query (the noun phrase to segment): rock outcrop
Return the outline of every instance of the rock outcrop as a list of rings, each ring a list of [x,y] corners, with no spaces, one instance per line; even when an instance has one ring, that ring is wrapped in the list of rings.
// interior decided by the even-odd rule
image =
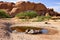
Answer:
[[[16,13],[23,12],[23,11],[36,11],[38,14],[41,14],[42,12],[45,11],[44,13],[47,11],[47,8],[45,7],[46,6],[40,3],[33,3],[28,1],[28,2],[18,2],[15,4],[15,8],[12,9],[12,11],[10,13],[13,16],[16,15]],[[16,9],[14,10],[14,9]],[[41,11],[41,12],[40,12]]]
[[[49,15],[54,16],[59,16],[60,14],[59,14],[53,10],[52,9],[48,9],[44,4],[40,3],[28,2],[30,1],[26,2],[22,1],[24,2],[15,2],[17,3],[10,2],[6,2],[0,1],[0,9],[2,9],[6,10],[8,14],[9,14],[13,17],[18,13],[26,11],[36,11],[38,13],[36,14],[42,15],[46,15],[44,14],[49,13]]]
[[[0,9],[6,10],[4,11],[10,15],[9,12],[10,14],[10,12],[15,5],[15,3],[11,2],[6,2],[0,1]]]
[[[0,2],[0,9],[10,9],[10,10],[14,7],[14,3],[10,2],[12,3],[6,2]]]

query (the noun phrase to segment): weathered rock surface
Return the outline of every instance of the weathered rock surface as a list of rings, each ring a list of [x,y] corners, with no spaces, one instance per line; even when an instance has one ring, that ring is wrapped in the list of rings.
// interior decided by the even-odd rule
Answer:
[[[14,3],[10,2],[12,3],[6,2],[0,2],[0,9],[10,9],[10,10],[14,7]]]
[[[28,2],[30,1],[26,2],[22,1],[24,2],[15,2],[17,3],[10,2],[6,2],[0,1],[0,9],[2,9],[6,10],[8,14],[9,14],[13,17],[18,13],[26,11],[35,11],[40,15],[46,15],[44,14],[49,13],[49,15],[54,16],[59,16],[60,14],[59,14],[53,10],[52,9],[48,9],[44,4],[40,3]]]
[[[19,12],[23,12],[23,11],[36,11],[38,14],[41,14],[41,12],[40,11],[44,12],[44,11],[46,12],[47,8],[45,7],[46,6],[40,3],[32,3],[32,2],[18,2],[15,5],[16,8],[17,8],[14,13],[15,15],[17,14],[15,14],[17,12],[18,14]],[[10,13],[13,14],[13,11]],[[18,9],[18,10],[17,10]],[[18,11],[18,12],[17,11]],[[13,15],[14,16],[14,15]]]

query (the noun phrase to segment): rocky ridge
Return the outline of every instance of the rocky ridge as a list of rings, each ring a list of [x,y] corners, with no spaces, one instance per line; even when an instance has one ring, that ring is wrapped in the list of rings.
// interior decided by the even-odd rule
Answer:
[[[0,9],[2,9],[6,11],[7,13],[13,17],[18,13],[26,11],[35,11],[40,15],[46,15],[44,14],[49,13],[49,15],[54,16],[60,16],[60,14],[56,12],[52,9],[47,8],[44,4],[40,3],[28,2],[30,1],[26,2],[25,1],[21,2],[15,2],[17,3],[10,2],[6,2],[0,1]]]

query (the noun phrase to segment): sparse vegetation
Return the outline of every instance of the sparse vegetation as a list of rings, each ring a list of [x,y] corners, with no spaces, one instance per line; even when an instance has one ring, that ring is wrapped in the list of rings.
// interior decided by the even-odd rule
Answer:
[[[14,17],[17,17],[21,19],[28,19],[33,18],[37,16],[37,13],[33,11],[27,11],[19,13]]]
[[[51,17],[51,16],[47,14],[47,16],[37,16],[39,15],[35,12],[33,11],[26,11],[24,12],[19,13],[14,17],[16,17],[20,19],[26,19],[27,20],[31,18],[36,18],[38,20],[33,20],[33,22],[38,22],[45,21],[46,19],[46,21],[50,19]]]
[[[44,16],[38,16],[36,21],[39,22],[44,21]]]
[[[45,20],[47,20],[51,19],[52,16],[49,15],[49,13],[46,13],[45,16]]]
[[[37,18],[36,22],[46,21],[52,18],[50,17],[52,16],[37,16]]]
[[[10,17],[5,11],[1,10],[0,11],[0,18],[10,18]]]

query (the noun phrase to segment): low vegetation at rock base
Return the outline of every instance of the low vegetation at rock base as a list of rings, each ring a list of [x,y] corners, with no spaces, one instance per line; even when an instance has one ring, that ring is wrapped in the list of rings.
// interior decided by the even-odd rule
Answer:
[[[15,17],[19,19],[24,19],[29,21],[29,19],[37,18],[36,19],[38,20],[33,20],[33,22],[39,22],[51,19],[51,16],[50,15],[44,16],[40,16],[34,11],[24,11],[26,12],[21,12],[16,15]]]
[[[38,16],[36,21],[38,22],[45,21],[46,19],[46,21],[52,18],[50,17],[52,16],[47,15],[49,16]]]
[[[10,17],[5,11],[1,10],[0,11],[0,18],[10,18]]]
[[[22,19],[27,19],[36,17],[38,14],[34,11],[27,11],[19,13],[14,17],[16,17]]]
[[[33,19],[32,23],[33,22],[39,22],[51,19],[51,16],[50,15],[44,16],[40,16],[34,11],[24,11],[26,12],[21,12],[15,15],[16,18],[21,19],[25,19],[21,21],[30,21],[28,20]],[[5,12],[6,11],[1,10],[0,11],[0,18],[10,18],[12,17]],[[35,17],[37,20],[34,20]]]

